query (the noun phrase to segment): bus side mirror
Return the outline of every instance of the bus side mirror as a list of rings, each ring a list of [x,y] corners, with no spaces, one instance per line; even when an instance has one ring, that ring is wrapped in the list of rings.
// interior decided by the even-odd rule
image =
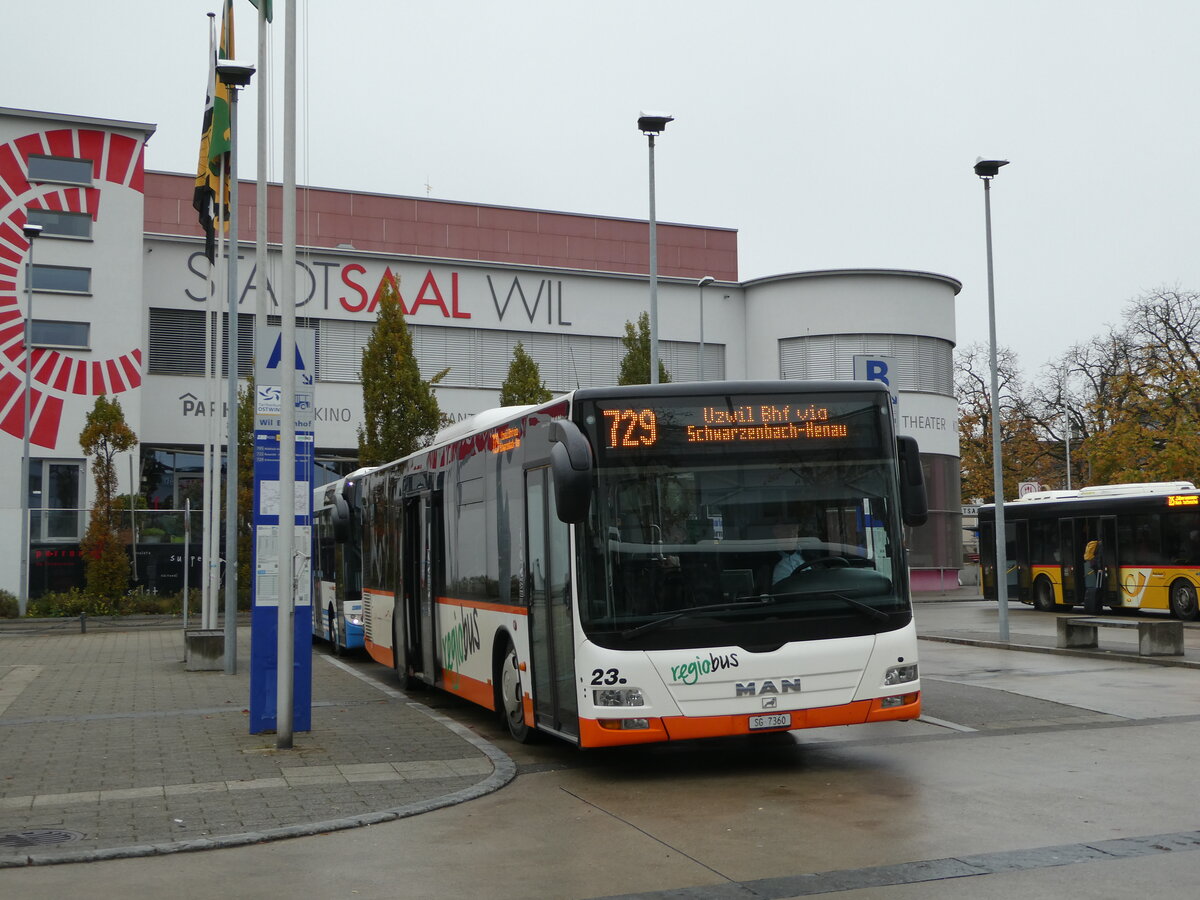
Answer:
[[[557,419],[551,422],[549,439],[551,443],[551,469],[554,482],[557,517],[562,521],[569,524],[582,522],[587,516],[591,495],[592,451],[587,439],[575,423],[564,419]]]
[[[349,540],[350,524],[350,507],[339,490],[334,496],[334,505],[332,515],[333,534],[335,543],[345,543]]]
[[[917,442],[914,438],[907,436],[897,436],[902,518],[905,525],[918,526],[925,524],[928,517],[928,502]]]

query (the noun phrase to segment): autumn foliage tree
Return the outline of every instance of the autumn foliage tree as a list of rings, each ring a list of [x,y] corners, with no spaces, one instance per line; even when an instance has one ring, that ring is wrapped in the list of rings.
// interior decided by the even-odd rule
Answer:
[[[84,454],[92,458],[92,473],[95,486],[95,499],[81,547],[85,562],[85,576],[88,592],[110,600],[118,598],[129,590],[130,560],[120,539],[114,501],[117,494],[117,475],[113,460],[116,454],[128,451],[138,443],[137,437],[126,423],[119,400],[100,395],[87,416],[79,441]]]
[[[361,375],[363,398],[364,425],[358,429],[359,459],[362,466],[379,465],[410,454],[431,441],[443,419],[433,388],[450,370],[446,368],[427,381],[422,378],[413,350],[412,338],[405,321],[402,301],[393,285],[386,281],[380,289],[377,318],[371,336],[362,352]]]
[[[1200,472],[1200,294],[1160,288],[1128,302],[1121,322],[1070,348],[1059,360],[1044,367],[1036,383],[1029,385],[1021,378],[1014,354],[1001,347],[998,368],[1001,382],[1002,456],[1006,497],[1014,498],[1018,481],[1035,481],[1048,488],[1066,488],[1069,447],[1071,486],[1154,481],[1194,481]],[[990,427],[990,368],[985,347],[977,345],[961,349],[956,356],[956,388],[960,405],[960,449],[963,474],[963,497],[992,499]]]
[[[630,321],[625,322],[625,335],[620,339],[626,350],[620,365],[618,384],[623,385],[647,384],[651,382],[650,353],[650,330],[649,313],[643,312],[640,316],[636,326]],[[671,381],[668,371],[660,358],[658,362],[658,383],[667,383]]]
[[[513,356],[504,382],[501,387],[499,400],[500,406],[512,406],[542,403],[550,399],[553,395],[541,379],[539,365],[525,350],[522,343],[518,341],[513,350]]]

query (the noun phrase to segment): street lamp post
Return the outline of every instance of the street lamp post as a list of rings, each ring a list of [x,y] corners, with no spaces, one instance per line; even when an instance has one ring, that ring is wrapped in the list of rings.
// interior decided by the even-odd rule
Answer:
[[[704,288],[709,285],[715,283],[715,278],[711,276],[704,276],[698,281],[699,297],[699,381],[705,381],[704,364],[705,347],[704,332]]]
[[[650,384],[659,383],[658,362],[657,257],[655,178],[655,137],[663,132],[668,122],[673,121],[673,116],[668,114],[642,111],[638,119],[638,129],[648,137],[649,151],[649,235],[650,333]]]
[[[1065,433],[1066,489],[1071,491],[1072,487],[1070,445],[1072,425],[1068,412]]]
[[[974,166],[975,174],[982,179],[984,187],[987,276],[990,349],[992,456],[995,502],[995,574],[999,621],[999,639],[1009,641],[1006,544],[1006,529],[1004,517],[1004,492],[1001,456],[1001,431],[996,323],[993,268],[991,213],[990,204],[990,184],[1000,168],[1008,164],[1008,160],[985,160],[979,157]]]
[[[31,374],[33,359],[32,335],[33,327],[33,296],[34,246],[36,239],[42,232],[43,226],[27,222],[23,227],[23,233],[29,241],[29,255],[26,271],[26,288],[27,304],[23,334],[25,358],[24,369],[23,447],[21,473],[21,547],[20,554],[19,615],[25,616],[29,599],[30,529],[30,463],[31,397]]]
[[[225,646],[224,670],[226,674],[236,674],[237,577],[238,385],[238,296],[237,283],[238,233],[238,187],[237,164],[238,140],[238,91],[248,85],[255,70],[255,66],[230,60],[220,60],[216,67],[217,76],[230,90],[230,150],[229,181],[230,191],[228,273],[228,323],[227,406],[226,495],[224,640]]]

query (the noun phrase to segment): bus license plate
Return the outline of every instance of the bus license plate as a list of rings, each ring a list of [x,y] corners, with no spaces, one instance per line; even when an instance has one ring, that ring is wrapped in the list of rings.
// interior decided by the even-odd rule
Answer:
[[[749,730],[757,730],[783,728],[789,728],[791,725],[791,714],[772,714],[770,715],[763,715],[751,716],[749,719]]]

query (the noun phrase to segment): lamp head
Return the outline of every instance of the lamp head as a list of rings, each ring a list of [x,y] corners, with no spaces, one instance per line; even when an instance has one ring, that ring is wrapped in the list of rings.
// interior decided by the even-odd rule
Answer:
[[[641,132],[648,135],[654,135],[661,134],[665,129],[667,123],[674,120],[674,117],[669,114],[661,112],[643,111],[639,113],[638,123],[638,127]]]
[[[247,87],[257,68],[252,64],[230,60],[218,60],[215,70],[221,83],[229,87],[240,88]]]
[[[716,279],[712,276],[705,276],[698,280],[698,287],[702,288],[709,285],[714,284]]]
[[[32,240],[39,237],[43,230],[43,226],[41,225],[27,222],[22,228],[24,235]]]
[[[998,172],[999,168],[1009,164],[1009,160],[990,160],[980,157],[975,161],[974,170],[977,176],[987,179],[995,177]]]

